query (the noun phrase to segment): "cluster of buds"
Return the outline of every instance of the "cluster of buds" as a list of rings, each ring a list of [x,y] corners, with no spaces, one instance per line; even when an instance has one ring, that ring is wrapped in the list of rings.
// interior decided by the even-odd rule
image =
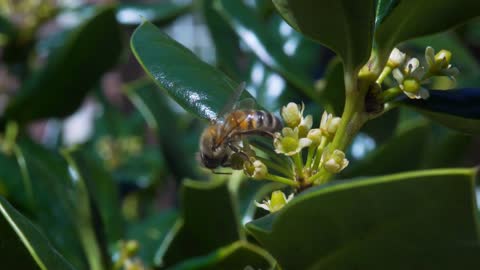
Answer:
[[[428,90],[421,85],[427,83],[432,76],[446,76],[452,79],[458,74],[458,69],[454,67],[450,64],[452,53],[446,50],[442,50],[436,54],[435,53],[433,47],[427,47],[425,51],[425,66],[421,66],[419,59],[412,57],[407,57],[407,55],[396,48],[394,48],[390,55],[386,66],[386,70],[392,70],[392,74],[397,83],[399,88],[411,99],[426,99],[430,96]]]
[[[285,126],[281,132],[275,133],[273,144],[275,153],[286,156],[290,160],[291,170],[287,168],[285,174],[286,178],[269,174],[267,168],[264,163],[258,160],[252,159],[244,164],[244,172],[249,176],[255,179],[267,179],[284,183],[289,184],[299,190],[303,189],[315,184],[319,184],[328,180],[332,175],[340,172],[348,165],[348,161],[345,157],[345,153],[338,149],[333,149],[331,144],[339,127],[342,119],[324,111],[318,128],[312,128],[313,124],[313,119],[311,115],[304,116],[304,105],[299,105],[294,103],[290,103],[282,108],[281,113]],[[274,191],[269,199],[265,200],[261,203],[256,203],[258,207],[262,208],[270,212],[274,212],[280,210],[294,195],[286,196],[282,191]],[[305,160],[303,154],[304,150],[308,150],[308,154]],[[278,170],[286,169],[280,166],[276,166]]]
[[[329,148],[329,144],[333,139],[341,121],[340,117],[336,117],[324,111],[318,128],[312,128],[313,121],[311,115],[303,116],[304,105],[298,105],[294,103],[290,103],[282,109],[281,114],[286,126],[281,133],[275,133],[274,146],[276,153],[285,155],[291,158],[295,167],[296,180],[307,184],[312,184],[310,177],[315,175],[323,168],[331,173],[337,173],[344,169],[348,163],[342,151],[336,149],[332,149],[332,155],[325,155],[325,150]],[[308,148],[308,155],[305,164],[302,155],[302,150]],[[338,158],[339,153],[343,154],[343,159]],[[337,169],[333,169],[335,162]]]

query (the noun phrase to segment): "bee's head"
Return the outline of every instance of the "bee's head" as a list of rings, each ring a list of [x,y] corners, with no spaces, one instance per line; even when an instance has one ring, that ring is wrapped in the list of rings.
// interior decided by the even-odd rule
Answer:
[[[228,158],[228,152],[225,144],[221,144],[217,145],[216,141],[217,133],[214,128],[207,128],[201,136],[200,141],[200,158],[201,162],[206,168],[213,169],[218,167],[227,162]]]

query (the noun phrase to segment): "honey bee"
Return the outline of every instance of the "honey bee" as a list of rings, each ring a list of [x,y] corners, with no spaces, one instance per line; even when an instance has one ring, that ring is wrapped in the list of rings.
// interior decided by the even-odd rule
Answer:
[[[273,137],[273,133],[281,130],[283,126],[280,120],[274,115],[268,111],[241,108],[235,109],[227,108],[223,110],[229,112],[221,119],[212,120],[211,124],[204,130],[200,138],[200,156],[202,164],[207,168],[212,170],[221,166],[240,169],[234,165],[231,159],[234,153],[240,154],[244,161],[248,159],[248,155],[244,153],[240,145],[244,138],[255,135]],[[239,97],[245,86],[243,82],[235,92],[233,100],[235,100]]]

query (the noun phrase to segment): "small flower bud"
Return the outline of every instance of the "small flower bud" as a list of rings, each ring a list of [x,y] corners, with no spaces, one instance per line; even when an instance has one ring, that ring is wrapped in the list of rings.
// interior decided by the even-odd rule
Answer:
[[[348,166],[349,162],[345,157],[345,155],[343,151],[338,150],[334,150],[333,153],[329,154],[327,152],[323,152],[328,154],[327,155],[325,159],[324,165],[323,165],[326,170],[331,173],[337,173],[341,171],[347,166]]]
[[[450,51],[442,49],[435,55],[434,60],[435,58],[435,63],[442,69],[448,68],[449,65],[451,60],[452,54]]]
[[[320,131],[321,129],[323,135],[329,137],[329,138],[333,137],[336,132],[341,121],[341,118],[337,117],[333,117],[333,114],[328,114],[325,110],[322,116],[320,126]]]
[[[255,160],[252,162],[245,162],[244,165],[244,170],[245,174],[254,179],[260,180],[266,178],[264,177],[268,174],[268,170],[265,164],[259,160]]]
[[[302,120],[304,107],[302,106],[300,109],[300,106],[292,102],[291,102],[282,108],[281,113],[283,119],[286,126],[293,128],[298,126]]]
[[[264,200],[262,204],[255,202],[255,203],[258,207],[266,210],[273,213],[278,211],[282,208],[293,198],[293,194],[289,195],[288,199],[282,191],[279,190],[277,191],[272,192],[270,200]]]
[[[298,135],[301,139],[302,138],[306,137],[308,132],[311,128],[313,124],[313,119],[311,115],[307,115],[304,119],[303,117],[298,127]]]
[[[387,67],[388,66],[393,69],[398,67],[403,64],[404,60],[405,62],[406,54],[402,52],[396,48],[394,48],[391,53],[387,63]]]
[[[321,130],[319,129],[312,129],[308,132],[307,137],[307,138],[311,140],[313,145],[319,145],[321,140],[322,134]]]

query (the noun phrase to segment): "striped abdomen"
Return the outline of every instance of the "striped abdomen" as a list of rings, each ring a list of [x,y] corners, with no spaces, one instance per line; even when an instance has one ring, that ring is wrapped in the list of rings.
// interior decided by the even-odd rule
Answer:
[[[236,134],[240,135],[245,134],[268,135],[272,134],[281,130],[283,126],[280,120],[270,112],[259,110],[238,110],[234,111],[227,116],[225,120],[224,129],[227,132],[231,130]]]

